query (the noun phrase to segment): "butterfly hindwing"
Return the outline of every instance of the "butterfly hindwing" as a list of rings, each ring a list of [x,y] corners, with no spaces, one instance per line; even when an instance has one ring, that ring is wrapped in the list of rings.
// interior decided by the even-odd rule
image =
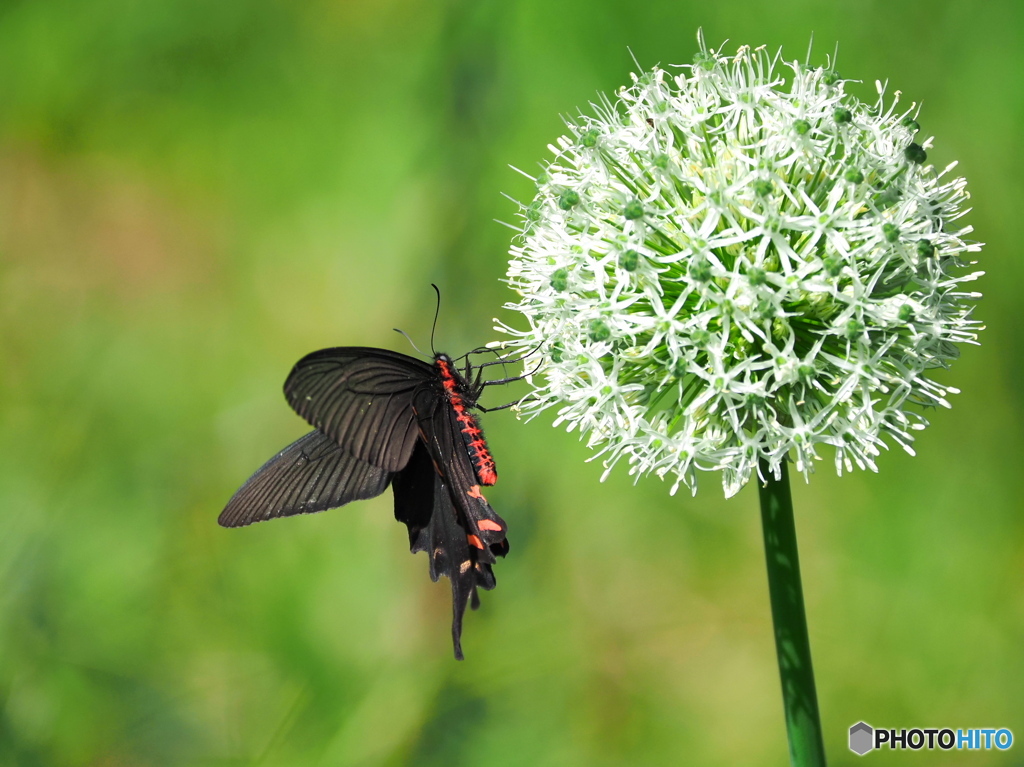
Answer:
[[[407,525],[411,552],[430,551],[428,530],[434,509],[434,485],[437,474],[428,451],[422,442],[417,442],[410,460],[404,469],[396,474],[392,483],[394,499],[394,512],[396,520]],[[430,573],[432,580],[437,581],[439,573],[431,557]]]
[[[396,519],[408,525],[411,552],[425,551],[429,558],[429,570],[432,580],[436,581],[443,575],[449,578],[452,590],[453,610],[452,633],[455,657],[462,660],[461,637],[463,617],[468,603],[475,609],[479,604],[477,588],[494,589],[495,581],[490,564],[481,560],[480,551],[470,544],[463,514],[455,506],[451,490],[436,469],[424,442],[419,442],[407,467],[396,475],[393,483]]]
[[[404,468],[411,455],[417,436],[417,424],[411,405],[413,397],[436,380],[436,372],[431,365],[408,356],[381,349],[358,347],[340,347],[312,352],[297,363],[285,383],[285,395],[292,407],[313,426],[333,439],[335,443],[357,458],[391,472]]]
[[[268,461],[236,492],[217,520],[223,527],[238,527],[273,518],[320,511],[340,506],[355,500],[368,499],[382,494],[391,480],[391,473],[352,456],[321,432],[314,430],[294,442]]]
[[[459,512],[459,518],[465,528],[468,541],[479,550],[480,560],[490,564],[495,562],[495,555],[504,556],[508,549],[506,538],[507,524],[494,511],[482,494],[478,478],[462,435],[458,415],[447,402],[430,401],[426,394],[415,397],[414,406],[420,421],[421,437],[447,487],[453,503]]]

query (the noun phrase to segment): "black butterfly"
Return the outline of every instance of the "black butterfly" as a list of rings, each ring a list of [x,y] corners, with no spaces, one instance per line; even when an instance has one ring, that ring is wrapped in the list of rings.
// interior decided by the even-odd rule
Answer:
[[[472,409],[487,410],[476,403],[485,386],[515,380],[482,381],[483,368],[500,362],[489,362],[473,367],[466,356],[465,373],[460,373],[449,356],[436,353],[433,365],[402,354],[376,348],[342,347],[312,352],[297,363],[283,386],[288,403],[316,429],[285,448],[256,472],[233,496],[217,520],[224,527],[238,527],[269,519],[320,511],[382,494],[389,484],[393,487],[395,518],[407,525],[412,552],[428,551],[432,581],[445,574],[451,581],[453,598],[453,639],[456,659],[463,659],[460,640],[462,620],[468,602],[475,610],[479,604],[477,588],[492,590],[496,584],[491,565],[508,551],[506,523],[495,513],[480,491],[480,485],[493,485],[497,479],[495,465]]]

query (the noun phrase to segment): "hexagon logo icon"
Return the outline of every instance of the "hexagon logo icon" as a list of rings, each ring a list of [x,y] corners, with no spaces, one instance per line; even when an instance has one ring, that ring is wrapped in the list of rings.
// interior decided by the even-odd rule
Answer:
[[[866,754],[873,749],[873,728],[862,721],[850,727],[849,732],[849,747],[851,751],[861,756]]]

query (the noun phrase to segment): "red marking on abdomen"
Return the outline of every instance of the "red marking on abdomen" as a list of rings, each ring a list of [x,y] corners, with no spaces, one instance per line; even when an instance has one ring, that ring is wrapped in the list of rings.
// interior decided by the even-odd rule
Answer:
[[[481,431],[472,415],[466,414],[467,420],[463,422],[462,435],[474,467],[477,478],[481,485],[490,486],[496,484],[497,478],[494,460],[490,453]]]
[[[497,480],[496,467],[475,417],[466,410],[466,405],[458,390],[458,383],[447,359],[437,359],[436,361],[446,393],[453,409],[477,478],[480,484],[486,486],[494,485]]]

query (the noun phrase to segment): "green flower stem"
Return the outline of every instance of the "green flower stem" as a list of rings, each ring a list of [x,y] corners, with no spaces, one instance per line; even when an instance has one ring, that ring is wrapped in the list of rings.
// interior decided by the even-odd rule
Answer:
[[[791,763],[794,767],[822,767],[826,764],[802,591],[794,517],[786,461],[780,463],[781,479],[775,480],[766,461],[760,460],[761,475],[770,478],[759,489],[769,588],[778,663],[780,672]]]

